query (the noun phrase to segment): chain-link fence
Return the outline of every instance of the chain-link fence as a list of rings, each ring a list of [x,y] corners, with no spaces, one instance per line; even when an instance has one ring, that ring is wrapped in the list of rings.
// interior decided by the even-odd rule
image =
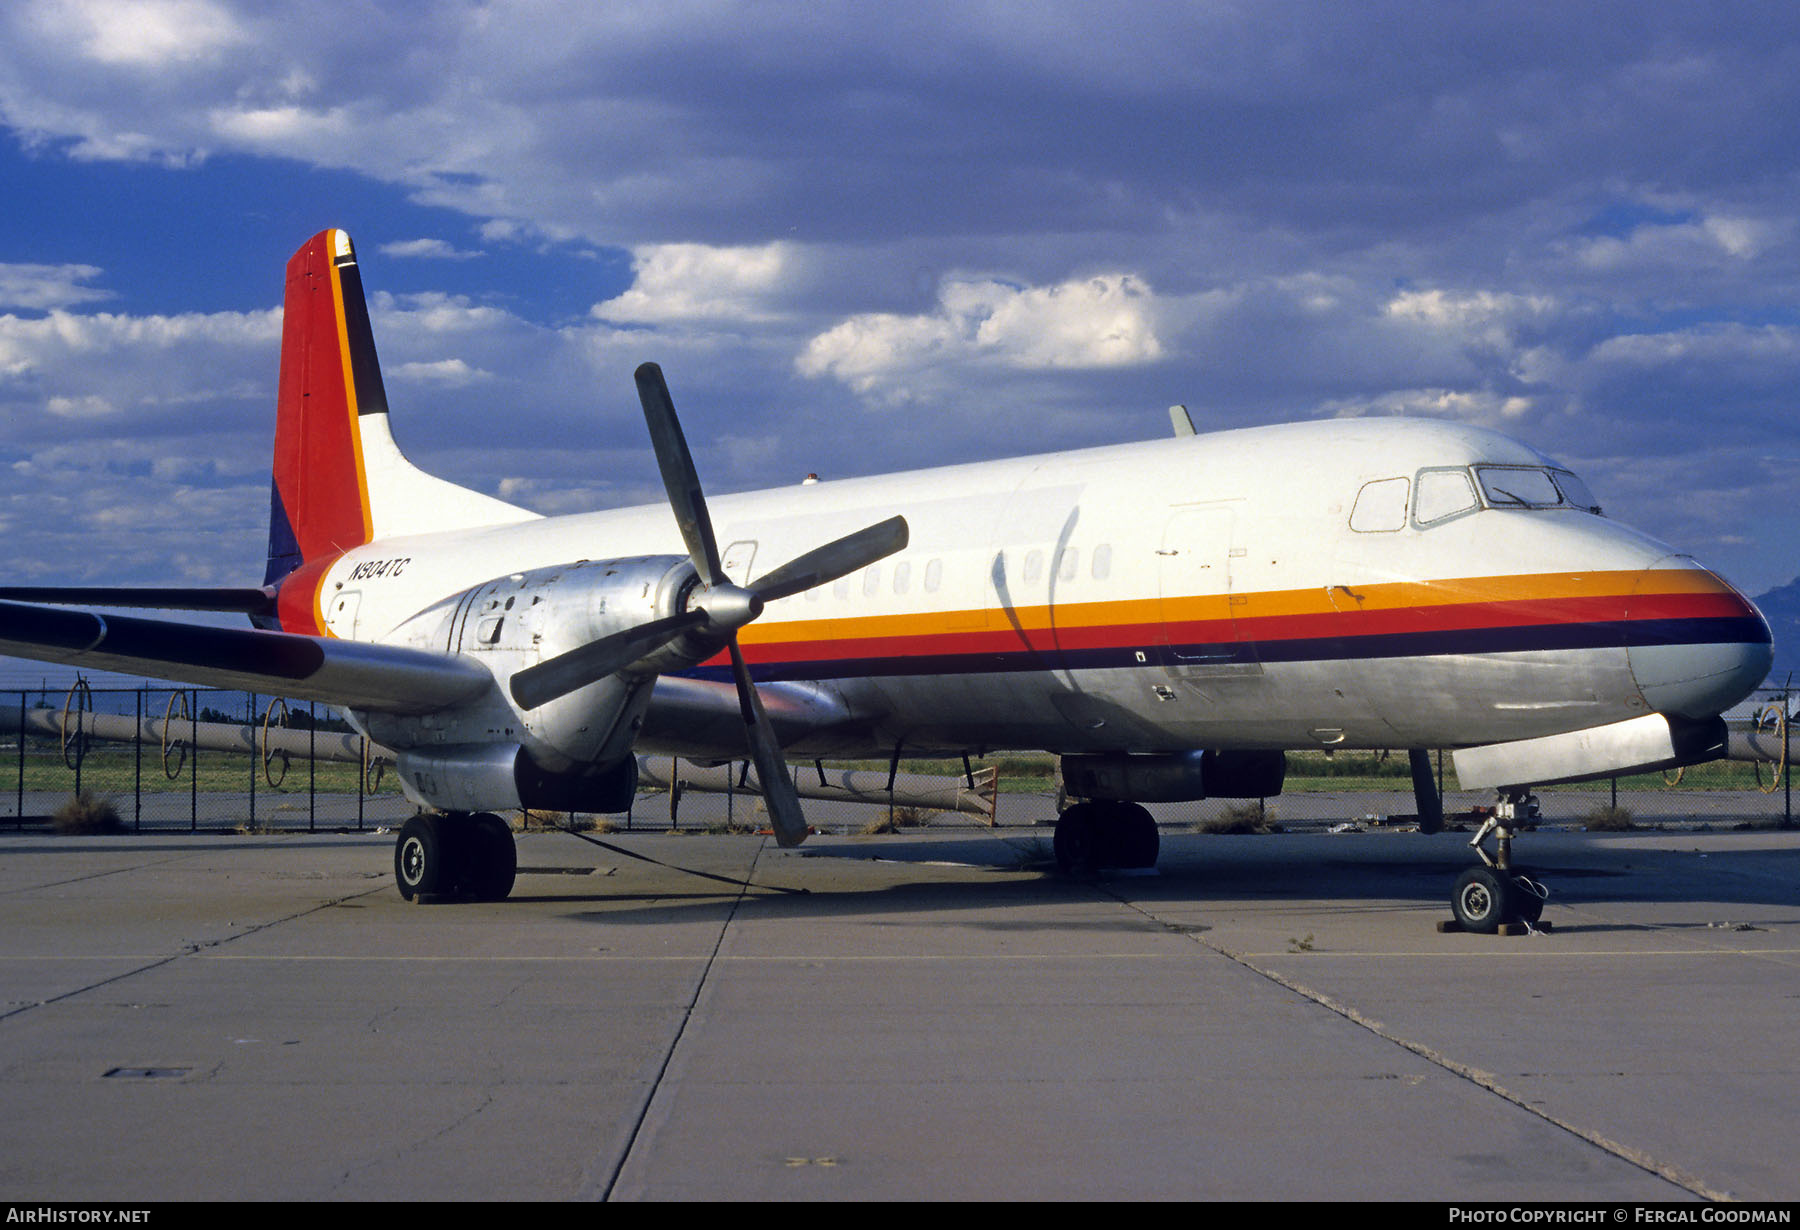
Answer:
[[[412,813],[386,760],[337,717],[316,706],[246,693],[203,689],[93,689],[79,682],[67,692],[31,691],[0,693],[0,814],[21,822],[51,818],[72,829],[104,826],[107,811],[126,829],[336,829],[387,825]]]
[[[1730,720],[1734,755],[1746,755],[1747,734],[1759,736],[1747,745],[1764,753],[1756,758],[1720,760],[1676,770],[1545,787],[1536,791],[1544,824],[1610,829],[1667,824],[1695,824],[1726,828],[1795,827],[1793,772],[1789,757],[1780,752],[1789,739],[1788,718],[1800,704],[1800,690],[1761,689]],[[1162,824],[1185,823],[1213,829],[1404,824],[1416,819],[1418,811],[1407,751],[1290,751],[1282,796],[1265,800],[1213,800],[1153,808]],[[1471,813],[1496,803],[1494,790],[1459,790],[1448,751],[1428,753],[1447,824],[1477,820]]]
[[[1542,822],[1603,828],[1672,823],[1703,823],[1726,827],[1793,827],[1792,775],[1780,765],[1720,761],[1681,770],[1538,788]],[[1289,772],[1282,796],[1265,800],[1213,800],[1156,810],[1164,822],[1190,821],[1203,826],[1246,820],[1252,810],[1265,818],[1265,823],[1307,828],[1345,823],[1365,825],[1402,824],[1415,819],[1418,811],[1405,751],[1386,753],[1341,753],[1329,759],[1316,752],[1289,753]],[[1495,804],[1494,790],[1458,790],[1447,753],[1433,753],[1432,764],[1441,786],[1442,807],[1447,824],[1470,818],[1475,810]]]
[[[385,750],[369,744],[327,709],[239,692],[198,689],[92,689],[79,682],[65,694],[47,690],[0,692],[0,822],[39,822],[72,810],[71,827],[81,827],[81,812],[109,809],[126,829],[161,831],[186,829],[307,830],[377,827],[395,824],[416,810],[403,796]],[[1540,789],[1543,822],[1609,827],[1676,823],[1739,827],[1793,827],[1792,767],[1772,749],[1785,747],[1796,698],[1774,691],[1758,694],[1734,725],[1734,744],[1746,729],[1758,733],[1768,759],[1724,760],[1682,770]],[[1221,831],[1406,824],[1418,811],[1408,752],[1398,751],[1290,751],[1283,794],[1266,800],[1220,799],[1152,807],[1160,823]],[[1001,826],[1043,823],[1056,815],[1055,760],[1050,756],[998,755],[974,763],[998,771],[999,802],[994,817]],[[1459,791],[1446,752],[1428,753],[1448,824],[1494,802],[1493,791]],[[632,827],[657,828],[679,823],[669,802],[639,798]],[[908,774],[955,773],[942,762],[906,761]],[[950,810],[931,816],[933,825],[977,822]],[[922,820],[937,807],[911,805],[901,809]],[[758,800],[747,794],[740,809],[753,816]],[[884,778],[899,766],[864,765]],[[684,790],[707,790],[700,780],[681,780]],[[671,765],[683,779],[704,775]]]

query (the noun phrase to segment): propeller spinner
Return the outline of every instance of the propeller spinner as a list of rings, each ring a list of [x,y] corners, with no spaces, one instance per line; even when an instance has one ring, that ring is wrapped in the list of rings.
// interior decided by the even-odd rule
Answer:
[[[806,825],[788,769],[737,642],[737,629],[759,617],[767,603],[828,583],[903,549],[909,540],[907,523],[896,515],[799,556],[743,587],[725,577],[704,495],[660,367],[646,362],[634,374],[667,495],[701,585],[686,611],[603,637],[514,674],[509,685],[515,702],[529,710],[619,671],[689,633],[720,638],[729,653],[747,740],[779,845],[795,846],[805,839]]]

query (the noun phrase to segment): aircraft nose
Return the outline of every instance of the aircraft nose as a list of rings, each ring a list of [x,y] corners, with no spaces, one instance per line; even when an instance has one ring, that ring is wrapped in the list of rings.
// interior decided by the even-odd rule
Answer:
[[[1627,650],[1628,665],[1646,703],[1655,711],[1699,719],[1715,716],[1744,699],[1765,678],[1773,662],[1772,639],[1768,625],[1755,605],[1717,575],[1684,558],[1670,557],[1657,562],[1640,574],[1631,603],[1633,636],[1640,641]]]

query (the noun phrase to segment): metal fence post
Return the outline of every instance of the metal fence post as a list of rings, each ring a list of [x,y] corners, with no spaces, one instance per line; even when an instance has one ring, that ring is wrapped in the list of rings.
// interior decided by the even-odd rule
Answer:
[[[249,772],[248,821],[250,829],[254,831],[256,827],[256,798],[257,776],[260,765],[260,756],[256,751],[256,729],[257,695],[253,692],[247,694],[248,711],[247,718],[247,726],[250,731],[253,753],[249,759]]]
[[[22,828],[23,818],[23,805],[26,759],[25,752],[26,734],[25,725],[27,702],[26,693],[22,690],[19,694],[19,717],[17,807],[16,816],[18,826]]]
[[[316,768],[317,764],[316,751],[316,739],[317,725],[316,702],[309,702],[309,833],[316,831]]]
[[[134,831],[141,832],[142,794],[142,759],[144,712],[144,691],[141,686],[136,692],[136,728],[133,742],[134,756]]]
[[[190,794],[190,831],[197,831],[198,797],[198,759],[199,747],[197,731],[199,710],[198,689],[190,689],[190,767],[191,771]]]

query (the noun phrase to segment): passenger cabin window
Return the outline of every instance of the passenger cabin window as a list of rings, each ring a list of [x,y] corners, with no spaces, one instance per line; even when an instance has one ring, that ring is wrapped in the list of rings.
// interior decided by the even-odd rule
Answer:
[[[1078,572],[1078,549],[1070,547],[1060,553],[1059,561],[1058,578],[1065,582],[1074,580]]]
[[[1359,493],[1350,517],[1350,528],[1357,532],[1387,532],[1399,530],[1405,526],[1410,480],[1402,477],[1366,482]]]
[[[1433,525],[1461,515],[1479,510],[1481,506],[1468,471],[1458,468],[1421,471],[1417,479],[1417,491],[1413,514],[1415,523],[1421,527]]]
[[[1099,581],[1107,579],[1110,572],[1111,550],[1110,544],[1103,543],[1096,547],[1093,554],[1091,566],[1091,575],[1094,580]]]
[[[1024,563],[1023,579],[1026,584],[1036,583],[1043,570],[1043,555],[1042,551],[1034,549],[1027,552]]]
[[[924,588],[926,592],[936,592],[941,584],[942,566],[941,559],[932,559],[927,564],[924,575]]]
[[[895,565],[893,581],[895,593],[903,595],[909,591],[910,585],[910,562],[902,561]]]

